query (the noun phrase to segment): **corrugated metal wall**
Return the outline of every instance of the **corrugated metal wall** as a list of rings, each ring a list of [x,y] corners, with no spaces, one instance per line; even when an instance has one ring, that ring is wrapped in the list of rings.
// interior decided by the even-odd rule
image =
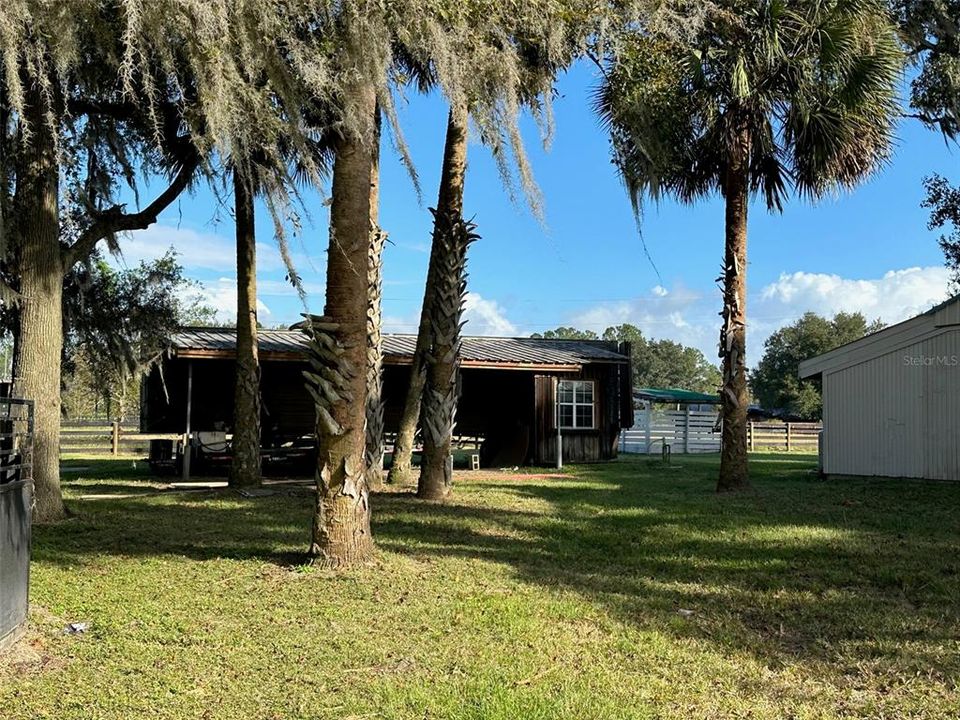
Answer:
[[[960,480],[960,328],[951,327],[923,340],[850,367],[824,375],[824,471],[829,474],[905,477]]]

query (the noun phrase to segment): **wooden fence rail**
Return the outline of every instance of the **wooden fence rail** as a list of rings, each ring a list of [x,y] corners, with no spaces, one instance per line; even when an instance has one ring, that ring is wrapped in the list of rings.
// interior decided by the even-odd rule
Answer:
[[[819,423],[765,422],[759,423],[751,422],[748,426],[748,446],[749,450],[764,449],[783,449],[788,452],[795,451],[816,452],[818,447],[819,434],[823,426]]]
[[[60,453],[98,457],[113,456],[145,456],[149,451],[149,441],[156,439],[179,439],[179,435],[140,433],[136,423],[106,423],[102,421],[71,421],[61,424]]]

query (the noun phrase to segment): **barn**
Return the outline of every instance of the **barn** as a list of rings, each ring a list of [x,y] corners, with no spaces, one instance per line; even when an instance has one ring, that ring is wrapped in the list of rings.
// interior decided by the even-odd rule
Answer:
[[[555,463],[559,436],[565,463],[600,462],[616,458],[620,429],[633,426],[629,343],[523,338],[464,337],[462,347],[461,393],[455,434],[482,440],[481,464],[494,467],[523,464],[546,465]],[[194,445],[229,436],[233,423],[233,390],[236,343],[235,330],[228,328],[185,328],[173,336],[168,352],[149,374],[141,390],[141,432],[153,434],[190,434]],[[303,383],[302,371],[306,368],[306,340],[299,330],[268,330],[259,332],[264,457],[271,458],[312,446],[314,434],[314,409]],[[388,333],[383,337],[385,426],[388,442],[398,425],[413,359],[416,336]]]
[[[801,363],[799,373],[802,379],[821,379],[823,395],[823,433],[821,437],[822,471],[828,475],[849,475],[960,480],[960,303],[960,295],[918,316],[882,330]]]

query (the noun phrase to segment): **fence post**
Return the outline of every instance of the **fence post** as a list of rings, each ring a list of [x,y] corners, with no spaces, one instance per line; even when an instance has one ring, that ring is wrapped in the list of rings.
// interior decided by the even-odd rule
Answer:
[[[120,423],[116,421],[112,422],[112,455],[117,456],[119,452],[120,428]]]
[[[644,401],[645,409],[644,407],[645,423],[645,454],[650,454],[651,449],[652,415],[652,403],[649,401]]]
[[[685,415],[684,438],[684,454],[689,454],[689,447],[690,425],[690,409],[687,405]]]
[[[786,424],[786,446],[787,452],[791,452],[791,425],[788,421]]]
[[[748,445],[749,451],[754,451],[754,440],[755,430],[753,422],[748,422]]]

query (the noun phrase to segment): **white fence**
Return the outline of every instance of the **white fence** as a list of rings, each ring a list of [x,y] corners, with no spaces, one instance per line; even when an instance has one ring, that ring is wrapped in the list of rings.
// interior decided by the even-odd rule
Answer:
[[[620,453],[662,454],[664,445],[670,445],[670,453],[710,453],[719,452],[721,447],[721,436],[718,413],[709,411],[660,410],[638,409],[634,428],[621,432],[619,449]],[[792,452],[817,452],[821,423],[786,423],[778,421],[749,422],[747,435],[748,449],[752,451],[761,449]]]
[[[620,445],[620,453],[662,454],[664,445],[669,445],[671,453],[711,453],[720,451],[721,439],[718,422],[718,413],[711,411],[672,410],[668,411],[647,409],[637,411],[636,423],[632,429],[621,432]]]

